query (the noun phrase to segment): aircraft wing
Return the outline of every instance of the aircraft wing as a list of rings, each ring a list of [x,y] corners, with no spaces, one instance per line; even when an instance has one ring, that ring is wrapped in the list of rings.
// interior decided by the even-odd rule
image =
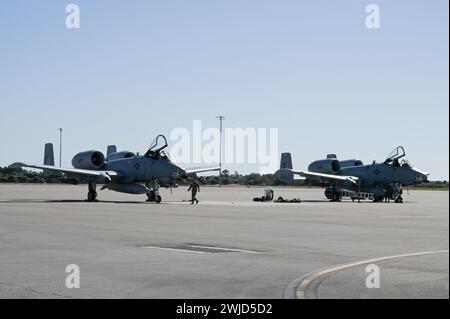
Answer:
[[[187,175],[199,173],[211,171],[219,171],[220,169],[220,167],[219,166],[216,166],[212,167],[204,167],[192,168],[188,168],[184,169],[184,170],[186,174]]]
[[[45,165],[39,165],[29,164],[17,162],[9,166],[9,168],[19,168],[26,167],[30,168],[41,169],[51,171],[60,172],[73,175],[79,175],[87,177],[103,177],[110,180],[112,176],[118,176],[118,173],[114,171],[106,171],[90,170],[70,168],[62,168],[53,166]]]
[[[351,176],[347,176],[328,174],[319,173],[304,171],[299,171],[291,170],[292,173],[301,176],[305,178],[313,178],[311,179],[317,178],[334,181],[337,181],[350,182],[356,185],[359,179],[357,177]]]

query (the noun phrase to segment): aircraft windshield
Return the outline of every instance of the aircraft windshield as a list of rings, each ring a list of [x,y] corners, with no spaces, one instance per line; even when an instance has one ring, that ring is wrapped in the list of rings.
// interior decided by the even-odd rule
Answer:
[[[397,166],[399,166],[400,165],[399,160],[400,159],[404,157],[406,155],[405,152],[404,148],[401,146],[399,146],[391,152],[388,156],[385,161],[385,163],[390,164]]]
[[[167,154],[162,150],[164,149],[168,146],[167,141],[167,139],[162,135],[158,135],[153,141],[150,145],[150,147],[148,151],[147,151],[145,155],[153,159],[168,159],[168,158]]]
[[[149,150],[158,151],[160,151],[168,146],[167,141],[164,135],[158,135],[152,142],[150,145]]]
[[[414,168],[414,167],[410,162],[406,160],[402,160],[401,162],[401,166],[403,167]]]

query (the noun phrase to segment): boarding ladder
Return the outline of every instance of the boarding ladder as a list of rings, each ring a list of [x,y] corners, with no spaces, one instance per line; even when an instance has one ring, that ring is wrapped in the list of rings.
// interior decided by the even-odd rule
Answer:
[[[346,197],[348,197],[352,199],[353,200],[359,200],[364,199],[373,200],[374,198],[374,193],[361,192],[357,192],[355,191],[342,189],[341,191],[340,189],[340,196],[341,198]]]

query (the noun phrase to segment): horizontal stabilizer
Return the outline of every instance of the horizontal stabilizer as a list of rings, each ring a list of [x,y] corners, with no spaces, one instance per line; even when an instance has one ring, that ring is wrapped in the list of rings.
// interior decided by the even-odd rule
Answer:
[[[16,162],[8,166],[8,168],[13,169],[20,169],[26,166],[24,163],[18,162]]]
[[[290,184],[292,183],[294,179],[294,175],[290,169],[280,169],[275,172],[274,177],[279,181],[285,184]]]

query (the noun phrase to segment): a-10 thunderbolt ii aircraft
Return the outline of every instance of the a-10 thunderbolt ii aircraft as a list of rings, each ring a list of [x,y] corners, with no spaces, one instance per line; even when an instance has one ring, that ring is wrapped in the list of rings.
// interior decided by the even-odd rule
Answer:
[[[220,170],[220,166],[185,169],[171,162],[164,150],[168,145],[166,138],[162,135],[158,135],[144,155],[137,155],[128,151],[117,152],[114,145],[108,146],[107,158],[102,152],[93,150],[79,153],[74,156],[72,160],[73,168],[60,168],[54,166],[53,144],[46,144],[44,158],[44,165],[38,165],[22,163],[15,163],[9,166],[13,168],[25,167],[45,170],[45,174],[55,173],[59,176],[63,175],[69,179],[80,179],[89,181],[87,201],[95,201],[97,197],[96,184],[103,184],[102,188],[124,193],[135,194],[147,194],[147,201],[162,202],[158,187],[174,185],[174,179],[181,178],[186,178],[197,173]]]
[[[404,159],[405,153],[403,146],[399,146],[391,153],[383,163],[374,163],[365,166],[361,160],[349,160],[339,161],[335,154],[329,154],[326,159],[315,161],[310,164],[307,171],[300,171],[292,169],[292,161],[290,153],[282,153],[281,158],[280,169],[275,173],[275,177],[282,182],[289,184],[298,176],[298,179],[303,179],[305,183],[313,185],[325,187],[325,196],[332,201],[340,201],[342,197],[349,197],[353,199],[371,199],[376,202],[387,200],[393,200],[397,203],[403,202],[402,193],[402,187],[428,182],[428,177],[429,173],[423,172]]]

